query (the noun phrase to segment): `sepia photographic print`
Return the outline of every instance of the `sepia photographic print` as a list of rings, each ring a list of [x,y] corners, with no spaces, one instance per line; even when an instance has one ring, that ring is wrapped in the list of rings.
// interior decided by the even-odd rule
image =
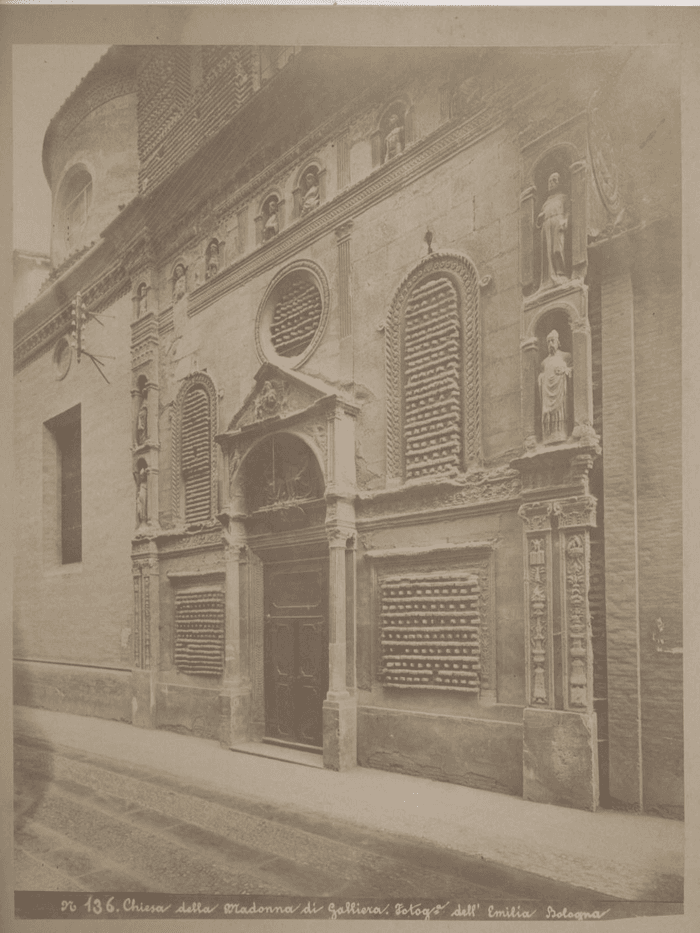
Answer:
[[[697,16],[686,10],[180,8],[3,9],[13,137],[12,277],[4,293],[13,465],[6,488],[13,610],[8,632],[8,762],[14,762],[14,817],[6,914],[11,923],[189,921],[197,931],[222,920],[241,930],[318,931],[337,921],[363,921],[360,930],[517,923],[620,922],[617,930],[684,930],[698,875],[686,872],[684,694],[684,556],[688,395],[684,216],[698,208],[683,186],[688,81],[697,71]]]

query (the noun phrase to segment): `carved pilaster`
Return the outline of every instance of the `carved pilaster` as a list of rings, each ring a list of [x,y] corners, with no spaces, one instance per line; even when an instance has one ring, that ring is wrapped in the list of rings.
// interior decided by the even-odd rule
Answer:
[[[520,273],[521,285],[524,290],[528,290],[533,287],[535,282],[533,245],[534,239],[535,207],[536,189],[533,185],[521,193],[520,206]]]
[[[527,653],[526,680],[529,705],[542,708],[554,707],[553,674],[552,576],[551,503],[539,502],[521,506],[519,513],[525,524],[525,598],[527,617]]]

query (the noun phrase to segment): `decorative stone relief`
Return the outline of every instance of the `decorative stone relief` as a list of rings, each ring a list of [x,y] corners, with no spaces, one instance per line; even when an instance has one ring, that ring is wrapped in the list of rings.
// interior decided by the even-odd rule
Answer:
[[[134,613],[133,632],[134,666],[140,669],[149,669],[151,661],[151,637],[150,576],[152,572],[157,570],[157,560],[153,558],[142,559],[132,561],[132,570],[134,589]]]
[[[585,536],[580,533],[564,535],[566,590],[566,616],[568,639],[569,660],[568,681],[570,707],[588,707],[588,673],[589,639],[587,611],[587,601]]]
[[[528,576],[530,651],[531,659],[531,692],[530,701],[532,705],[548,705],[546,676],[547,642],[547,591],[548,587],[546,549],[547,545],[546,538],[542,536],[528,538]]]
[[[479,580],[474,574],[451,571],[387,576],[380,579],[381,597],[381,679],[385,686],[457,691],[478,693],[480,689],[480,649]]]
[[[221,676],[224,668],[225,602],[224,593],[218,590],[176,592],[175,601],[175,633],[174,656],[175,666],[181,673],[210,676]]]
[[[589,147],[594,176],[597,188],[604,205],[611,214],[615,216],[619,215],[623,207],[619,186],[618,174],[613,143],[608,127],[601,113],[601,97],[598,91],[593,97],[589,106],[588,133]]]
[[[565,441],[569,434],[567,422],[568,403],[572,373],[571,354],[563,352],[560,348],[558,331],[553,330],[546,336],[548,353],[541,365],[541,369],[538,379],[538,386],[541,404],[542,437],[545,444]]]
[[[142,283],[138,289],[136,298],[137,312],[137,318],[142,318],[147,313],[148,307],[147,299],[148,287],[146,283]]]
[[[263,385],[260,392],[255,399],[254,414],[254,421],[260,421],[281,414],[286,411],[289,386],[280,380],[266,380]]]
[[[142,393],[142,400],[137,413],[136,430],[136,442],[139,447],[145,444],[148,436],[148,412],[146,392]]]

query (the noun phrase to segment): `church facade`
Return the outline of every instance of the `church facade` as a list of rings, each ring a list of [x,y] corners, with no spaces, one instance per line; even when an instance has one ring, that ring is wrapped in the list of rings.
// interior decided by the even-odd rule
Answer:
[[[317,751],[329,769],[384,768],[585,809],[609,806],[679,817],[683,806],[681,465],[680,112],[677,65],[656,49],[590,49],[575,56],[550,50],[116,46],[100,60],[54,117],[45,135],[43,161],[53,200],[52,271],[38,298],[15,319],[16,499],[15,702],[217,739],[228,748],[258,741]]]

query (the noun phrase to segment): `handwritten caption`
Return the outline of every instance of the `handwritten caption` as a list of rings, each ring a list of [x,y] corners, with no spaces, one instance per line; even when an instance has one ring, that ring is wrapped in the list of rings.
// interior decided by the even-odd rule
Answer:
[[[96,920],[147,918],[206,918],[242,920],[273,918],[341,920],[413,920],[426,921],[455,920],[608,920],[647,915],[670,915],[683,913],[683,905],[662,902],[638,904],[628,901],[605,901],[587,904],[548,903],[531,900],[515,902],[504,899],[483,900],[390,899],[368,898],[341,901],[333,898],[302,898],[294,897],[203,895],[99,893],[16,891],[15,896],[15,919],[88,918]]]

